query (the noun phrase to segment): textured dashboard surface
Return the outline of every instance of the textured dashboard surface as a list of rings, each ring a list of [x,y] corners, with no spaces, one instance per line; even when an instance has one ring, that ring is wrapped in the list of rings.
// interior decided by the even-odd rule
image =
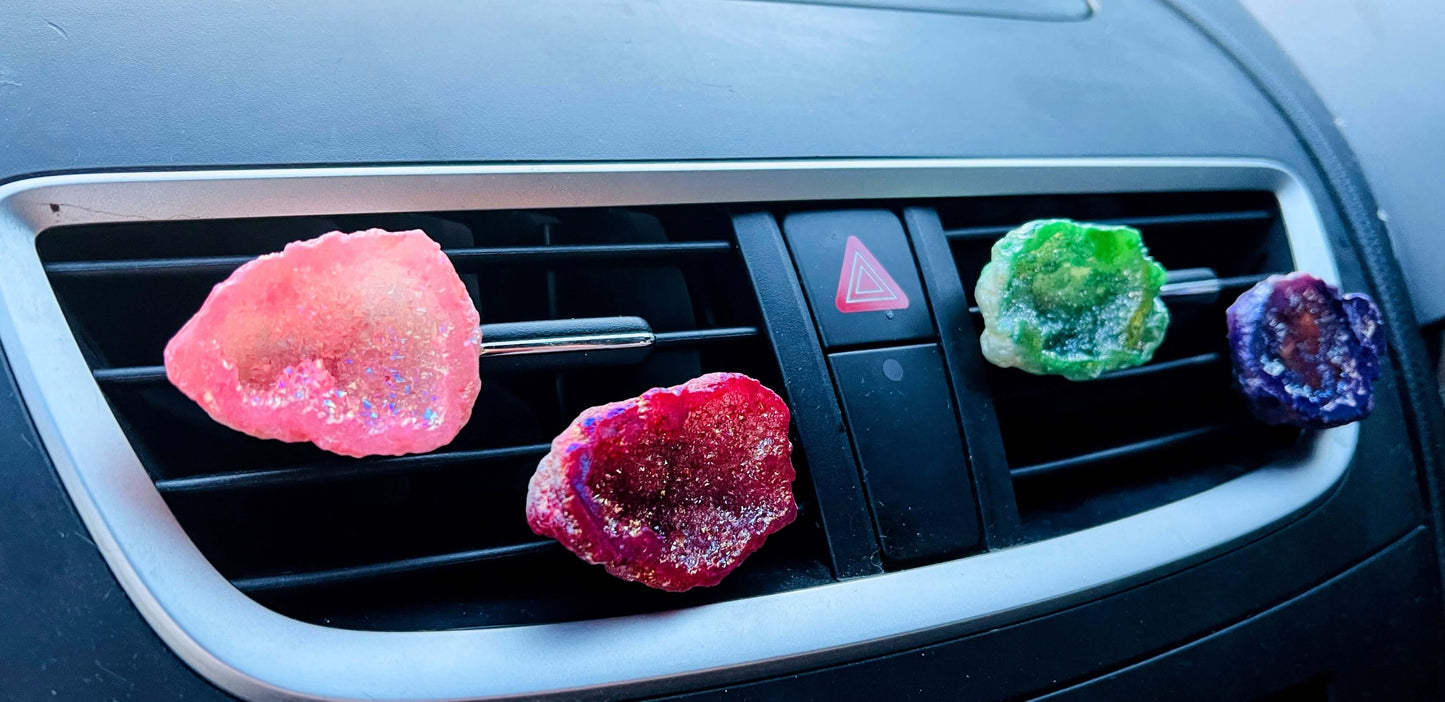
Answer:
[[[647,3],[639,0],[442,2],[403,9],[378,1],[212,5],[170,0],[118,4],[9,0],[0,23],[0,134],[23,136],[0,141],[0,177],[78,169],[232,165],[464,161],[545,161],[892,156],[1276,155],[1294,142],[1283,123],[1229,59],[1160,4],[1147,0],[1120,0],[1084,22],[1049,22],[803,4],[701,0]]]

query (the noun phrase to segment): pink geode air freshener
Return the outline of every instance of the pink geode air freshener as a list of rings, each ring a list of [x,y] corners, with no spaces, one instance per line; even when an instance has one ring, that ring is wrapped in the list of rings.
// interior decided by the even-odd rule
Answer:
[[[467,422],[480,387],[478,355],[479,315],[456,271],[437,243],[420,231],[392,232],[376,229],[349,234],[336,232],[286,246],[284,251],[248,262],[214,288],[202,307],[169,342],[163,355],[169,380],[220,423],[253,436],[290,442],[309,441],[326,450],[347,456],[398,455],[430,451],[450,442]]]
[[[789,410],[778,395],[747,375],[719,372],[699,377],[679,386],[653,389],[636,398],[587,409],[557,438],[530,481],[526,513],[534,532],[554,538],[586,561],[603,565],[610,574],[663,590],[676,591],[717,584],[774,533],[794,520],[797,510],[791,486],[795,478],[788,435]]]

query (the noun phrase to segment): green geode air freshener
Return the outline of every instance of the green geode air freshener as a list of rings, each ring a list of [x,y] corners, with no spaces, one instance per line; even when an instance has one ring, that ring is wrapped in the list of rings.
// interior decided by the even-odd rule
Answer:
[[[1016,367],[1035,374],[1057,374],[1073,380],[1095,379],[1105,372],[1147,363],[1164,338],[1170,315],[1159,295],[1167,271],[1149,256],[1139,231],[1130,227],[1099,225],[1056,219],[1032,221],[1014,230],[993,245],[991,262],[983,268],[975,293],[986,326],[980,340],[984,357],[1000,367]]]

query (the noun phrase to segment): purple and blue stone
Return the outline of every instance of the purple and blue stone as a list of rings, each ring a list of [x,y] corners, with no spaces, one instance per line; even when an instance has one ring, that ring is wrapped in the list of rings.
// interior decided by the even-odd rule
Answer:
[[[1374,382],[1378,377],[1386,343],[1379,311],[1372,300],[1364,294],[1341,294],[1337,288],[1305,272],[1267,278],[1241,295],[1227,310],[1229,344],[1235,379],[1255,416],[1266,423],[1315,428],[1335,427],[1368,417],[1374,406]]]

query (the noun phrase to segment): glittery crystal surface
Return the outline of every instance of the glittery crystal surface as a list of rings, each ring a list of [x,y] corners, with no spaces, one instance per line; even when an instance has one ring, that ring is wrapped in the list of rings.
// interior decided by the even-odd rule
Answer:
[[[797,514],[791,485],[795,477],[788,434],[789,410],[779,396],[750,377],[732,373],[709,374],[674,387],[653,389],[636,398],[587,409],[557,438],[530,481],[526,513],[533,531],[556,539],[586,561],[604,566],[610,574],[671,592],[716,584]]]
[[[349,234],[333,232],[248,262],[214,288],[202,307],[168,343],[163,358],[170,381],[222,424],[257,437],[293,442],[310,441],[325,450],[349,456],[392,455],[430,451],[451,441],[466,423],[480,387],[478,364],[479,316],[460,278],[437,244],[420,231],[390,232],[376,229]]]
[[[986,326],[980,340],[983,353],[990,362],[1003,367],[1016,367],[1035,374],[1057,374],[1073,380],[1095,379],[1104,372],[1146,363],[1163,340],[1170,316],[1159,295],[1167,272],[1149,256],[1138,231],[1128,227],[1097,225],[1057,219],[1032,221],[1014,230],[993,245],[991,261],[983,269],[975,292]]]
[[[1255,415],[1267,423],[1319,428],[1342,425],[1362,419],[1373,410],[1373,383],[1379,376],[1385,340],[1379,311],[1369,297],[1361,294],[1341,295],[1338,289],[1305,272],[1267,278],[1244,293],[1227,309],[1228,333],[1235,378]]]

